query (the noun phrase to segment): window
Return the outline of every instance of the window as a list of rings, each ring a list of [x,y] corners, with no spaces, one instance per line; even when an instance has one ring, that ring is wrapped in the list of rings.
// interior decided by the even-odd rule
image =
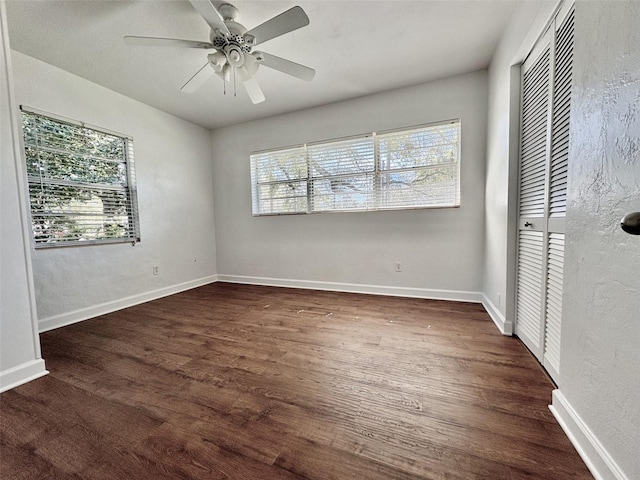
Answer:
[[[308,204],[307,193],[307,168],[306,153],[304,148],[293,148],[289,149],[252,155],[251,159],[252,167],[254,208],[259,205],[259,214],[290,213],[306,213]]]
[[[308,144],[281,150],[260,152],[251,155],[253,215],[290,214],[341,211],[363,211],[393,209],[439,207],[454,207],[460,205],[459,178],[460,136],[461,124],[459,119],[410,129],[370,134],[342,139]]]
[[[133,144],[131,138],[64,119],[54,118],[23,108],[22,121],[33,236],[35,248],[100,243],[133,242],[139,241],[139,234],[133,158]]]

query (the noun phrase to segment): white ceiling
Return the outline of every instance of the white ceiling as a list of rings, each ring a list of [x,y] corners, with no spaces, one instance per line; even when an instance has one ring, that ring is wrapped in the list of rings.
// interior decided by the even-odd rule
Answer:
[[[510,0],[379,1],[285,0],[262,1],[232,0],[239,11],[238,21],[249,29],[295,5],[300,5],[310,18],[310,25],[265,43],[259,49],[317,69],[314,80],[308,83],[262,66],[255,76],[267,97],[264,103],[253,105],[239,84],[237,97],[223,94],[223,80],[213,75],[197,93],[185,94],[179,89],[206,61],[206,50],[156,47],[129,47],[122,41],[125,35],[155,36],[209,41],[209,27],[187,1],[141,0],[116,1],[110,0],[7,0],[10,43],[13,49],[44,61],[150,105],[208,128],[214,128],[302,109],[472,71],[487,67],[499,39],[517,2]]]

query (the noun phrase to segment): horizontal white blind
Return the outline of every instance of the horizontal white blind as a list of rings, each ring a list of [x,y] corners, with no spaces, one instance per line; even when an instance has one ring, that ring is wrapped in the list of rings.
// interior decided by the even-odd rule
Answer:
[[[311,181],[311,211],[332,211],[365,210],[375,208],[374,183],[375,161],[373,136],[366,136],[328,143],[312,144],[307,146],[307,151]]]
[[[126,242],[139,240],[132,141],[128,138],[61,121],[41,115],[24,111],[22,115],[23,132],[34,242],[36,247],[55,246],[92,243]]]
[[[304,213],[334,211],[347,211],[458,206],[460,202],[459,177],[460,142],[460,120],[378,134],[374,133],[345,139],[310,144],[290,149],[251,154],[253,214]]]
[[[307,167],[306,152],[304,147],[297,147],[284,150],[255,154],[251,156],[251,174],[252,178],[253,210],[254,215],[292,213],[307,213],[307,182],[308,172]]]
[[[379,204],[380,208],[388,208],[419,205],[424,206],[446,206],[459,205],[459,180],[460,122],[377,135],[380,177]]]

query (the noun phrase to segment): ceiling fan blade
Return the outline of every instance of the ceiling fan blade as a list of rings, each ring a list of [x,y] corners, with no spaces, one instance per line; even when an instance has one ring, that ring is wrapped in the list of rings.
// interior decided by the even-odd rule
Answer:
[[[254,52],[254,56],[261,65],[277,70],[281,72],[306,81],[311,81],[315,75],[315,70],[311,68],[285,59],[280,57],[263,52]]]
[[[181,87],[181,91],[189,93],[193,93],[201,87],[203,86],[206,81],[214,72],[213,68],[211,68],[208,62],[203,66]]]
[[[212,49],[214,48],[213,43],[179,39],[155,37],[131,36],[125,36],[124,39],[126,44],[132,46],[145,46],[176,47],[191,48]]]
[[[218,29],[229,36],[230,33],[221,16],[210,0],[189,0],[192,5],[204,19],[214,32]]]
[[[250,39],[249,43],[254,45],[263,43],[269,40],[277,37],[305,26],[309,24],[309,18],[301,7],[295,6],[245,33],[243,37]]]
[[[265,101],[265,97],[257,81],[252,77],[244,66],[239,66],[241,67],[236,67],[236,71],[238,78],[243,84],[253,104],[257,104]]]

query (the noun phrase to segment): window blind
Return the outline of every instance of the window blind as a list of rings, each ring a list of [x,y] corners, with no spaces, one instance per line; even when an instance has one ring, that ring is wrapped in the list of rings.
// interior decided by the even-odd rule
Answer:
[[[380,174],[379,207],[384,208],[423,206],[450,206],[459,205],[459,179],[460,122],[433,126],[405,131],[401,131],[377,135]]]
[[[458,206],[460,202],[459,172],[461,124],[459,119],[445,122],[408,129],[377,133],[308,144],[288,149],[254,153],[251,157],[253,215],[417,208]]]
[[[375,207],[374,198],[374,175],[375,171],[374,150],[373,136],[364,136],[334,142],[313,144],[307,146],[307,156],[310,168],[311,186],[311,211],[341,211],[371,209]]]
[[[251,157],[252,166],[253,204],[253,215],[292,213],[306,213],[308,201],[307,196],[307,164],[304,147],[295,147],[289,149],[256,154]]]
[[[38,113],[22,110],[22,123],[33,236],[36,248],[43,247],[97,243],[130,242],[139,241],[138,219],[133,160],[133,144],[130,138],[45,116]]]

